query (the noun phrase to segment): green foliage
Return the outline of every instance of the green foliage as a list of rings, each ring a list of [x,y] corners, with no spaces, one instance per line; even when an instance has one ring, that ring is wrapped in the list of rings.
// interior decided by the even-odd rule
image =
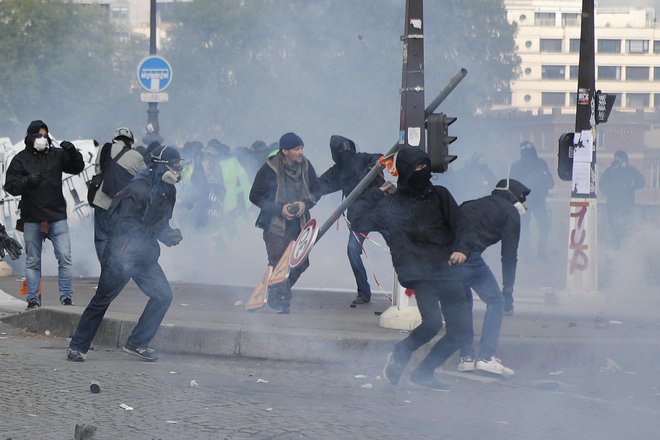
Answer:
[[[130,79],[134,72],[136,60],[127,65],[122,59],[126,57],[127,45],[116,40],[114,30],[106,10],[97,5],[67,4],[61,1],[19,0],[3,0],[0,5],[0,133],[12,135],[13,140],[22,135],[32,119],[44,119],[55,134],[64,137],[91,137],[95,130],[109,130],[101,120],[114,118],[112,109],[117,107],[130,96]]]

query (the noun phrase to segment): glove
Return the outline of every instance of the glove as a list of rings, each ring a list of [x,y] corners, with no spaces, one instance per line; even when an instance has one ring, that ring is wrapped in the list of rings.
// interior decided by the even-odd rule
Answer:
[[[35,187],[39,184],[42,179],[42,174],[43,173],[39,172],[38,173],[34,173],[27,176],[26,181],[26,185],[31,188]]]
[[[13,260],[17,260],[21,254],[22,247],[16,240],[12,238],[7,235],[5,227],[1,225],[0,232],[0,257],[3,258],[5,257],[5,251]]]
[[[503,292],[504,302],[504,315],[507,316],[512,316],[513,314],[514,309],[513,302],[513,289],[511,288],[504,288],[502,294]]]
[[[60,144],[61,148],[65,150],[68,153],[76,150],[76,148],[74,144],[68,141],[62,141]]]
[[[163,229],[158,236],[158,240],[162,243],[169,247],[177,245],[181,242],[183,238],[181,232],[179,228],[173,229],[168,227]]]

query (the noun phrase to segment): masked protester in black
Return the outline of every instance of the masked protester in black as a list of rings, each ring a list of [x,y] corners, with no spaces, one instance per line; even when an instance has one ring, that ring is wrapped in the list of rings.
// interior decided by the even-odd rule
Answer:
[[[330,140],[330,147],[332,158],[335,164],[331,167],[319,178],[321,185],[321,194],[325,195],[340,190],[343,197],[347,197],[368,173],[382,155],[378,154],[358,153],[354,141],[341,136],[333,135]],[[361,258],[363,243],[369,231],[362,227],[361,222],[362,215],[371,209],[383,198],[385,193],[378,188],[385,183],[383,176],[378,175],[372,182],[347,210],[347,218],[349,225],[349,236],[347,248],[347,254],[357,285],[357,296],[351,305],[370,303],[371,296],[371,288],[369,284],[367,274]],[[387,233],[383,231],[379,231],[382,235]]]
[[[179,154],[174,147],[164,146],[152,151],[148,169],[141,172],[114,198],[108,212],[112,230],[103,254],[101,264],[101,273],[96,293],[83,313],[75,333],[67,350],[67,360],[79,362],[84,361],[88,350],[109,305],[131,279],[150,298],[137,324],[123,347],[125,351],[147,361],[157,360],[155,352],[149,345],[156,333],[170,305],[172,298],[171,288],[158,262],[160,251],[159,241],[167,246],[175,246],[182,240],[181,231],[169,226],[176,198],[175,184],[179,181],[182,168]]]
[[[415,290],[416,300],[423,322],[393,349],[384,370],[384,375],[390,383],[397,384],[413,352],[436,336],[441,329],[443,313],[446,321],[446,334],[431,349],[426,357],[411,374],[410,378],[413,383],[439,391],[447,391],[450,387],[434,375],[434,371],[462,346],[466,338],[467,324],[467,313],[461,273],[456,265],[465,261],[468,250],[457,248],[459,209],[455,200],[445,187],[431,185],[430,161],[425,151],[411,146],[399,152],[396,161],[398,176],[398,189],[393,195],[383,198],[376,207],[367,214],[366,225],[374,230],[385,228],[389,234],[389,244],[394,268],[402,285]],[[457,252],[456,257],[450,260],[453,252]]]

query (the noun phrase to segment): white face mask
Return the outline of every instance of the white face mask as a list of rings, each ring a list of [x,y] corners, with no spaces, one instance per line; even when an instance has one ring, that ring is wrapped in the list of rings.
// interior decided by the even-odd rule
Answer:
[[[39,137],[41,138],[36,138],[34,142],[34,149],[37,151],[41,152],[45,150],[48,146],[48,140],[44,137]]]
[[[516,209],[520,215],[520,216],[524,215],[527,209],[526,203],[522,203],[518,201],[519,202],[514,203],[513,205]]]
[[[168,168],[168,170],[163,173],[162,178],[163,182],[173,185],[177,183],[181,180],[181,173]]]

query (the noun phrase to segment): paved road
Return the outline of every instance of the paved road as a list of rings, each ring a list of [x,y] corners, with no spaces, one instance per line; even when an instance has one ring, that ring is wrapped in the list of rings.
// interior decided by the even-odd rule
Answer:
[[[450,393],[441,393],[420,389],[406,383],[393,387],[380,378],[381,359],[362,365],[324,365],[221,358],[166,355],[155,364],[142,363],[119,350],[96,348],[86,363],[74,364],[64,360],[65,339],[26,333],[0,322],[0,439],[72,439],[76,423],[88,423],[98,427],[95,439],[394,439],[410,438],[491,439],[656,439],[660,406],[660,366],[647,366],[633,371],[618,370],[616,364],[603,371],[595,369],[568,369],[561,371],[526,371],[507,381],[445,373],[440,374],[453,385]],[[93,380],[101,385],[100,394],[92,394],[88,389]],[[134,409],[129,411],[120,407],[122,403]]]

